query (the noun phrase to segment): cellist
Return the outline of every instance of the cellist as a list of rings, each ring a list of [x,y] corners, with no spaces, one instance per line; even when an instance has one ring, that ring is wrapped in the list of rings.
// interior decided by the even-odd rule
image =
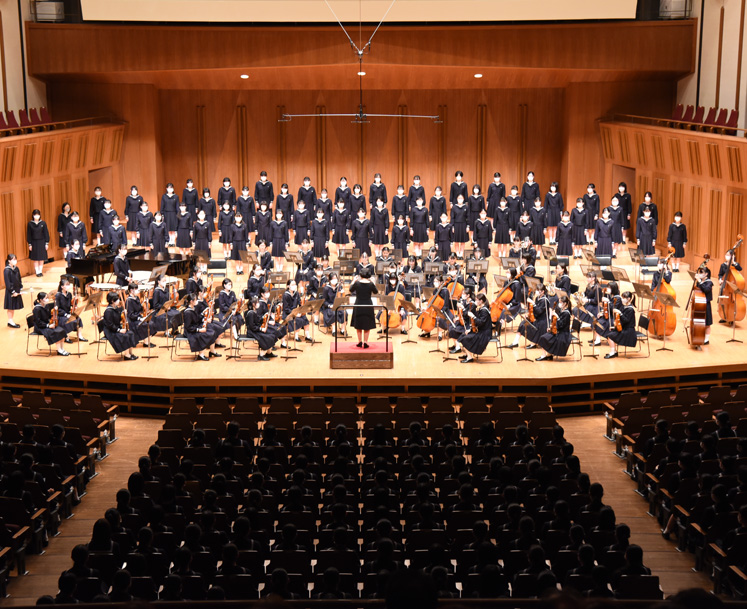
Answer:
[[[462,345],[458,341],[461,336],[464,335],[470,323],[469,313],[476,313],[476,305],[473,299],[473,295],[470,288],[465,288],[461,299],[457,303],[457,313],[454,326],[450,327],[448,333],[449,337],[457,341],[448,353],[455,354],[462,351]]]
[[[398,275],[396,267],[392,262],[393,270],[391,266],[386,275],[385,295],[395,294],[395,302],[396,305],[398,299],[405,300],[406,294],[406,285],[404,281],[404,273]],[[401,334],[407,334],[406,323],[407,317],[407,313],[404,308],[398,307],[396,312],[400,317],[400,328]],[[382,310],[377,316],[381,322],[381,327],[378,331],[378,335],[384,333],[384,326],[388,317],[384,315],[384,321],[381,321]],[[394,316],[394,313],[389,314]],[[396,296],[399,293],[399,297]]]
[[[668,269],[667,259],[661,257],[658,262],[657,270],[652,274],[651,290],[655,291],[661,283],[662,279],[667,283],[671,283],[672,279],[672,272]]]
[[[501,325],[504,326],[513,321],[514,317],[518,314],[522,307],[523,300],[523,285],[519,277],[519,273],[515,267],[509,270],[509,276],[506,288],[512,290],[512,297],[507,307],[501,312],[500,321]]]
[[[737,271],[742,271],[742,267],[736,260],[734,249],[730,249],[725,253],[724,260],[725,260],[720,266],[718,276],[720,291],[723,292],[724,290],[723,286],[726,276],[728,276],[731,268],[733,268]],[[721,318],[718,323],[731,324],[731,320]],[[723,303],[719,302],[720,307]]]
[[[705,320],[705,336],[704,345],[708,345],[711,329],[713,322],[712,306],[713,292],[713,281],[711,280],[710,271],[707,266],[701,265],[696,272],[695,278],[697,287],[701,290],[706,299]]]

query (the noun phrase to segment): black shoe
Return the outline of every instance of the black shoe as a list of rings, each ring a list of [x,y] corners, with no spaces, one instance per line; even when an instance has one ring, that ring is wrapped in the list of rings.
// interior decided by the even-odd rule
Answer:
[[[8,322],[8,327],[16,329],[20,328],[20,325],[17,324],[13,322]]]
[[[57,355],[62,356],[69,356],[69,352],[63,349],[64,350],[59,350],[57,351]]]
[[[551,355],[544,355],[539,357],[534,361],[542,362],[540,361],[551,361],[553,360],[553,356]]]
[[[73,340],[69,338],[65,338],[65,341],[63,341],[67,344],[72,344]]]
[[[377,331],[377,335],[378,334],[380,335],[384,333],[384,329],[382,328]]]
[[[363,343],[363,347],[364,349],[368,349],[369,348],[369,344],[367,343]]]
[[[703,344],[705,345],[709,345],[709,340],[705,340]]]
[[[722,319],[720,319],[719,322],[721,324],[726,324],[727,322],[726,320]]]
[[[534,344],[530,344],[526,346],[526,349],[535,349],[538,347]]]
[[[265,357],[270,358],[275,358],[278,356],[274,353],[269,352],[265,354]]]
[[[661,531],[662,537],[666,540],[670,540],[670,533],[665,531],[663,528]]]
[[[407,331],[405,330],[400,330],[400,332],[402,335],[406,335],[407,333]]]
[[[520,346],[517,344],[512,344],[514,343],[506,345],[505,346],[504,348],[513,349],[517,348]]]
[[[465,358],[463,359],[459,359],[460,363],[473,363],[475,360],[472,358]]]
[[[457,349],[454,347],[452,347],[449,351],[450,354],[455,354],[460,352],[461,350],[462,349]]]
[[[215,346],[217,348],[225,348],[225,345],[220,343],[217,343],[216,341]]]
[[[310,343],[314,342],[312,341],[314,340],[310,337],[305,337],[305,342]]]
[[[209,352],[209,357],[222,357],[222,354],[215,352]]]
[[[609,353],[604,356],[605,358],[606,359],[610,359],[619,357],[618,356],[618,352],[614,352],[616,353]]]
[[[142,346],[145,348],[151,347],[150,348],[152,349],[157,347],[158,346],[153,343],[147,344],[144,343]]]
[[[139,358],[137,357],[139,356],[133,355],[131,356],[124,356],[124,360],[129,361],[133,361]]]
[[[88,339],[87,339],[83,337],[79,337],[78,340],[80,342],[88,342]]]
[[[601,341],[597,342],[596,342],[593,340],[589,340],[588,343],[589,346],[597,346],[601,345]]]
[[[258,357],[258,361],[270,361],[268,357],[266,356],[259,355]]]
[[[203,355],[197,355],[196,358],[196,360],[203,361],[209,361],[209,358]]]
[[[363,347],[363,343],[362,342],[358,342],[356,346],[356,347],[361,348]]]

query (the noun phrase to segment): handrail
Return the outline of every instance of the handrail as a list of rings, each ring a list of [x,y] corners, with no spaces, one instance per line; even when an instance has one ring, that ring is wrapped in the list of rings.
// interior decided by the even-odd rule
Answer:
[[[39,123],[27,126],[11,127],[4,129],[0,129],[0,137],[5,137],[17,135],[24,135],[46,131],[96,125],[105,123],[118,122],[113,116],[99,116],[93,117],[63,121],[58,121],[46,123]]]
[[[678,128],[686,130],[693,130],[697,132],[711,133],[738,137],[747,137],[747,129],[736,127],[729,127],[725,126],[662,118],[625,114],[616,114],[610,119],[625,122],[630,122],[654,126],[672,128]],[[740,136],[735,132],[743,132]]]

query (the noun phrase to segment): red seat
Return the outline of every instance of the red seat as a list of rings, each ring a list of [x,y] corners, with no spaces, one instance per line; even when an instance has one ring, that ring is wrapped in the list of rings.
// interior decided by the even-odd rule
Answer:
[[[692,122],[697,123],[703,123],[703,120],[705,112],[705,108],[701,106],[699,106],[696,111],[692,120]]]
[[[683,104],[677,104],[673,112],[672,116],[672,120],[677,121],[681,121],[684,114],[684,108]]]
[[[20,109],[19,112],[20,127],[30,127],[31,123],[28,117],[27,111],[24,109]]]
[[[725,126],[730,130],[726,133],[732,135],[736,135],[736,131],[733,131],[737,128],[739,116],[739,109],[733,109]]]
[[[710,107],[707,115],[704,122],[707,125],[711,125],[715,124],[717,110],[718,109],[714,107]]]
[[[718,116],[714,124],[716,126],[722,127],[726,125],[727,117],[727,113],[728,113],[727,109],[723,108],[719,110]]]
[[[692,105],[688,105],[686,109],[682,119],[680,119],[684,122],[692,122],[694,116],[695,110],[694,106]]]
[[[5,118],[2,112],[0,112],[0,130],[6,130],[9,128],[5,120]]]
[[[42,124],[42,121],[39,116],[38,112],[36,108],[31,108],[30,111],[30,120],[32,124],[33,125],[37,125]]]
[[[6,111],[6,122],[9,128],[19,128],[19,125],[14,115],[13,111],[9,110],[10,111]]]
[[[41,107],[40,110],[40,117],[43,123],[51,123],[52,121],[51,117],[46,107]]]

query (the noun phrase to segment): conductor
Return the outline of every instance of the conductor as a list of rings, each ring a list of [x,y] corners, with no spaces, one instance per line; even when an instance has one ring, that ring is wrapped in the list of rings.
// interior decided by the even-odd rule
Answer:
[[[370,281],[371,273],[370,268],[362,268],[360,276],[356,275],[350,285],[350,293],[356,297],[355,304],[351,318],[351,325],[356,329],[359,341],[356,346],[365,349],[369,348],[368,339],[370,330],[374,329],[376,324],[371,295],[378,293],[376,286]]]

